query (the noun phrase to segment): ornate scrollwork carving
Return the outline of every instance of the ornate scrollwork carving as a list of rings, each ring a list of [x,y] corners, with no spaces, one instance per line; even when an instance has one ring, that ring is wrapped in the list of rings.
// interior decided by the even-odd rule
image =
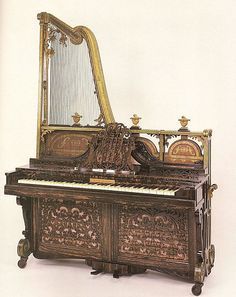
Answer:
[[[55,51],[52,46],[51,43],[55,41],[57,37],[58,33],[60,35],[59,39],[59,43],[64,46],[67,47],[67,41],[68,39],[65,33],[62,32],[62,31],[55,27],[51,25],[48,25],[47,36],[45,40],[44,46],[45,52],[48,58],[52,57],[55,53]]]
[[[49,133],[51,133],[55,130],[42,130],[41,133],[41,140],[44,144],[45,140],[45,136]]]
[[[101,229],[102,231],[101,222],[101,206],[94,202],[71,201],[71,200],[64,201],[59,199],[54,200],[44,198],[40,204],[41,221],[40,236],[42,244],[54,244],[62,247],[87,249],[99,252],[101,251]]]
[[[211,184],[213,185],[209,186],[208,191],[208,198],[212,198],[213,196],[213,192],[218,189],[218,188],[217,184]]]
[[[155,257],[164,260],[180,261],[184,263],[188,263],[188,227],[187,212],[180,210],[163,210],[155,208],[151,208],[130,206],[124,206],[121,211],[120,216],[119,248],[119,253],[122,254],[132,255],[146,257]]]
[[[17,197],[17,201],[16,199],[17,204],[22,206],[22,209],[25,226],[25,230],[21,233],[25,236],[25,238],[20,240],[17,247],[17,253],[20,258],[19,262],[18,260],[18,265],[20,268],[24,268],[26,266],[28,258],[31,252],[31,248],[30,241],[31,237],[30,233],[31,227],[31,217],[30,219],[31,203],[30,198],[21,197]]]
[[[168,148],[169,146],[169,142],[167,141],[173,138],[176,138],[180,135],[167,135],[166,134],[165,139],[164,145]]]
[[[93,137],[89,145],[89,153],[88,158],[84,164],[84,167],[89,168],[114,169],[112,170],[133,170],[133,165],[131,161],[131,152],[134,150],[135,146],[134,138],[131,134],[128,128],[126,128],[123,124],[119,123],[111,123],[107,125],[105,130],[103,130]]]
[[[204,147],[204,143],[205,141],[203,136],[190,136],[187,138],[198,141],[200,144],[201,142],[201,149],[205,148]]]
[[[99,117],[93,121],[97,122],[96,126],[101,126],[105,123],[103,114],[101,112],[99,116]]]

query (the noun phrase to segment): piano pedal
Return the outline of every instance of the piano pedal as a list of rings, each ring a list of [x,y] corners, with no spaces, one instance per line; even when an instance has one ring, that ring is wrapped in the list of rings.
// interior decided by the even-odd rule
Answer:
[[[119,273],[116,269],[113,274],[113,278],[117,278],[118,280],[119,276]]]
[[[92,275],[97,275],[101,273],[103,271],[100,269],[92,271],[89,273]]]

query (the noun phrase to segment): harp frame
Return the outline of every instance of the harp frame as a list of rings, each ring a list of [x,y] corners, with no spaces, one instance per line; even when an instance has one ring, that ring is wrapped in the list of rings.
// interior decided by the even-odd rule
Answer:
[[[112,110],[110,105],[106,87],[97,41],[92,31],[84,26],[77,26],[73,28],[68,25],[51,14],[46,12],[42,12],[37,15],[37,17],[40,23],[40,36],[39,59],[39,78],[38,101],[38,112],[37,135],[37,145],[36,154],[38,158],[40,155],[42,140],[44,136],[52,131],[63,130],[63,126],[54,126],[48,124],[48,76],[50,53],[45,45],[48,39],[48,29],[50,24],[54,26],[58,29],[69,39],[71,43],[77,45],[81,44],[84,39],[87,44],[88,50],[93,76],[95,88],[101,113],[99,117],[106,125],[115,121]],[[102,128],[98,127],[66,127],[66,130],[91,131],[97,132]]]

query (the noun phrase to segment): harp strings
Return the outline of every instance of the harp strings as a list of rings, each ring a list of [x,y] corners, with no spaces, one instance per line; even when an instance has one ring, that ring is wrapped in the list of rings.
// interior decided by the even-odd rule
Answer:
[[[66,41],[67,46],[60,44],[58,33],[55,40],[50,44],[56,53],[50,58],[50,68],[49,66],[50,75],[49,110],[49,123],[57,125],[72,125],[73,123],[72,115],[77,112],[82,116],[81,125],[96,125],[95,119],[99,118],[100,109],[97,96],[95,91],[95,87],[87,44],[85,40],[79,45],[74,45],[68,40]]]

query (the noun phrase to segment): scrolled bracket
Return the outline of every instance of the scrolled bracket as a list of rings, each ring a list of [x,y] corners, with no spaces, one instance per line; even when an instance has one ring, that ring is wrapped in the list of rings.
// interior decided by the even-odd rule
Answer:
[[[31,253],[31,246],[30,239],[31,241],[31,236],[30,232],[31,228],[30,214],[31,210],[31,201],[29,198],[23,197],[17,197],[16,201],[18,205],[22,206],[22,210],[25,227],[25,230],[22,231],[22,233],[25,237],[25,238],[20,240],[17,247],[17,253],[20,258],[19,262],[18,260],[18,265],[21,269],[25,267],[27,263],[28,257]]]
[[[213,268],[215,260],[215,247],[212,243],[209,248],[206,249],[205,254],[206,271],[206,275],[209,275],[211,273],[211,269]]]
[[[211,198],[213,197],[213,192],[218,189],[218,188],[217,184],[211,184],[213,185],[209,186],[208,191],[208,197]]]
[[[54,130],[42,130],[41,133],[41,142],[45,143],[45,136],[50,133],[54,132]]]

